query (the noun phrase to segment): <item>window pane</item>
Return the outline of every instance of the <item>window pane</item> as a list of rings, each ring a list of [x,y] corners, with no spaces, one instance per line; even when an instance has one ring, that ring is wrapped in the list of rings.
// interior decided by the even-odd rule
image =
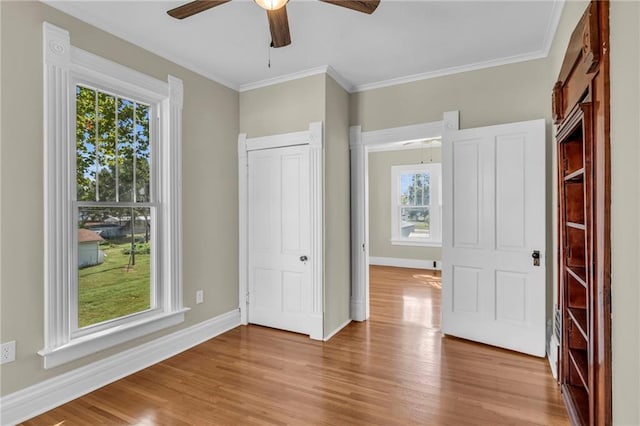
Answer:
[[[401,236],[408,238],[430,238],[430,222],[429,207],[400,207],[401,225]]]
[[[95,201],[96,178],[96,94],[94,90],[79,86],[76,89],[76,170],[77,192],[77,199],[81,201]]]
[[[118,99],[118,157],[119,179],[119,201],[128,202],[133,201],[134,161],[135,149],[134,126],[134,102],[124,99]]]
[[[151,247],[150,232],[151,208],[80,207],[78,214],[78,328],[114,319],[153,308],[151,277]]]
[[[116,201],[116,181],[115,154],[116,146],[115,142],[116,126],[116,104],[116,97],[98,92],[98,147],[97,151],[99,172],[98,179],[98,201]]]
[[[429,185],[430,177],[428,173],[403,173],[400,177],[400,204],[407,206],[419,206],[428,205],[430,201],[429,192]]]
[[[149,119],[150,109],[148,105],[136,104],[136,144],[135,149],[136,153],[135,162],[136,194],[136,202],[146,202],[150,201],[150,147],[149,136],[150,132],[149,125]]]

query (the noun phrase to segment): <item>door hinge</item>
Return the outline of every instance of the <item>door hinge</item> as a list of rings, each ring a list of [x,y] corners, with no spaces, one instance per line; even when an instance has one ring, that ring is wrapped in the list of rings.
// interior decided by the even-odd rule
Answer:
[[[250,302],[250,294],[247,290],[246,295],[246,304],[248,305]]]

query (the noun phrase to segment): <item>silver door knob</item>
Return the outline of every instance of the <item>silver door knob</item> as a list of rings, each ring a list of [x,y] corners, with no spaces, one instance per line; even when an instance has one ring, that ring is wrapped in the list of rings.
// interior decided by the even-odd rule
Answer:
[[[300,261],[305,262],[309,259],[308,258],[306,255],[302,255],[301,257],[300,255]]]

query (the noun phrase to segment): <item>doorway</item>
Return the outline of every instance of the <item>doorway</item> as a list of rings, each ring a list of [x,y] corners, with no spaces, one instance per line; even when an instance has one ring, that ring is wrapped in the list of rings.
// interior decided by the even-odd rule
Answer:
[[[453,128],[458,128],[458,111],[445,113],[445,121],[431,122],[415,125],[372,131],[363,132],[360,126],[354,126],[350,128],[352,224],[352,280],[351,311],[352,319],[358,321],[366,321],[370,315],[370,293],[369,289],[370,281],[370,257],[371,253],[369,197],[370,186],[369,175],[369,154],[378,151],[391,151],[411,148],[411,144],[419,144],[429,141],[437,140],[443,135],[445,122]],[[423,262],[397,263],[391,266],[437,269],[440,265],[438,259],[423,259]],[[373,261],[383,266],[388,260],[383,256]],[[435,268],[432,262],[436,261]]]

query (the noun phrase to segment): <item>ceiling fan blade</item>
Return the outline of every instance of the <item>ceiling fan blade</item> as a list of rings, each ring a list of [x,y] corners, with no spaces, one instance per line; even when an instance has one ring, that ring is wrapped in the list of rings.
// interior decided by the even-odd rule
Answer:
[[[273,11],[267,9],[267,12],[272,40],[273,47],[276,48],[283,47],[291,44],[291,40],[286,5],[281,8]]]
[[[320,0],[320,1],[340,6],[360,12],[368,14],[371,14],[375,11],[379,4],[381,0],[362,0],[358,1],[354,0]]]
[[[204,11],[217,6],[221,5],[230,1],[231,0],[196,0],[167,11],[167,14],[177,19],[183,19]]]

